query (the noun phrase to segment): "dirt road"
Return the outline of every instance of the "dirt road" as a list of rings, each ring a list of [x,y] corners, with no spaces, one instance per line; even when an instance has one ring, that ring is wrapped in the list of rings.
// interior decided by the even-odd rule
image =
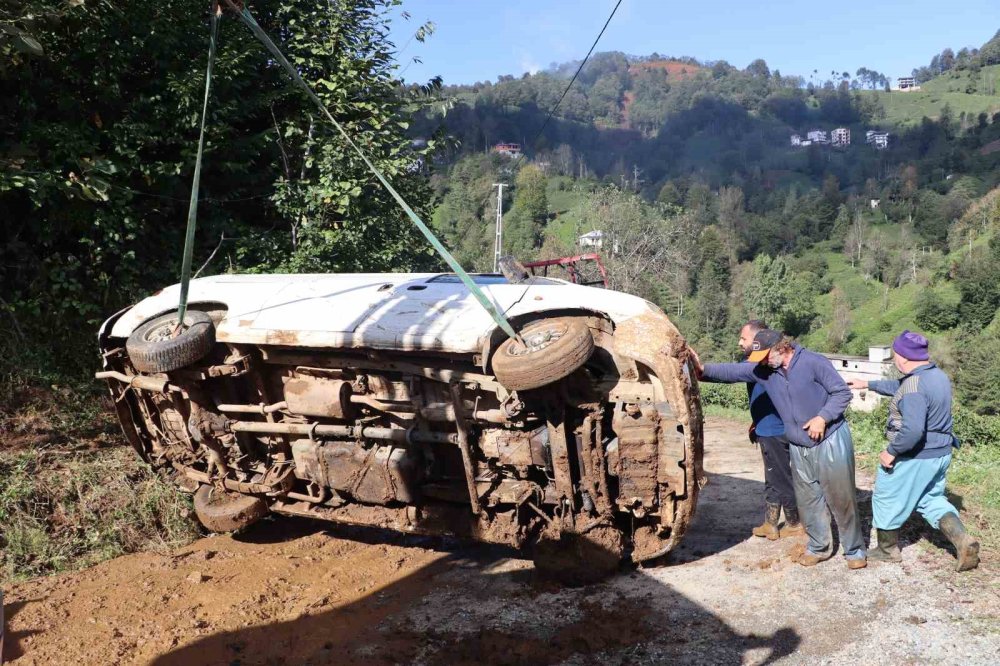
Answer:
[[[762,467],[758,452],[746,442],[743,425],[711,421],[706,433],[708,485],[704,489],[693,529],[666,567],[624,573],[605,583],[580,589],[562,589],[536,579],[531,563],[502,550],[289,520],[263,525],[238,538],[208,537],[170,555],[141,554],[120,558],[81,572],[31,581],[7,589],[7,659],[16,664],[410,664],[556,664],[923,663],[1000,664],[1000,580],[995,553],[984,552],[981,570],[960,576],[950,569],[954,558],[914,523],[901,566],[877,566],[850,573],[839,556],[810,570],[789,561],[790,541],[771,542],[748,535],[762,512]],[[860,493],[867,500],[870,478],[863,474]]]

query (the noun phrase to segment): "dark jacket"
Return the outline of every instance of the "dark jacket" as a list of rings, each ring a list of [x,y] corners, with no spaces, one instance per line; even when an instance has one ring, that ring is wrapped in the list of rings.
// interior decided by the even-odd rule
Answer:
[[[804,447],[812,447],[817,445],[802,427],[815,416],[821,416],[827,423],[826,438],[844,425],[844,413],[852,398],[851,390],[826,358],[794,344],[794,353],[787,371],[781,368],[774,370],[765,365],[754,365],[747,363],[706,364],[702,379],[709,382],[733,383],[740,382],[755,382],[763,385],[784,424],[786,436],[791,443]]]
[[[933,363],[920,366],[900,380],[881,380],[869,382],[869,389],[881,394],[892,396],[886,433],[889,442],[888,451],[895,456],[907,458],[929,458],[942,457],[951,453],[951,447],[960,445],[954,434],[951,410],[952,396],[951,384],[948,376]]]
[[[784,425],[764,387],[758,383],[747,383],[750,411],[755,433],[760,437],[775,437],[783,435],[785,431]]]

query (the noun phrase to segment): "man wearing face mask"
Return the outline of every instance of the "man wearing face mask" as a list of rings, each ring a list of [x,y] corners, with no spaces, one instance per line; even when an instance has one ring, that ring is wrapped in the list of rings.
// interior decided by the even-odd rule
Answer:
[[[966,532],[956,509],[945,496],[945,481],[954,448],[960,444],[954,434],[951,410],[952,395],[950,379],[929,358],[927,338],[917,333],[905,331],[892,342],[894,364],[903,375],[902,379],[873,381],[850,380],[851,389],[868,389],[891,397],[886,431],[888,446],[881,454],[872,503],[878,546],[872,553],[872,560],[898,563],[903,560],[898,545],[899,529],[914,510],[918,511],[933,528],[939,528],[956,548],[958,572],[973,569],[979,565],[979,543]]]
[[[749,404],[752,422],[750,437],[752,442],[759,444],[765,468],[765,511],[764,522],[751,530],[754,536],[775,540],[786,537],[801,535],[804,531],[800,520],[795,498],[790,463],[789,443],[785,435],[784,425],[763,385],[755,382],[747,384]],[[746,358],[751,354],[754,338],[757,333],[768,328],[765,322],[758,320],[750,320],[741,329],[738,343]],[[785,525],[779,528],[779,524],[782,508],[785,515]]]
[[[692,349],[691,357],[699,377],[705,381],[726,383],[749,382],[762,384],[785,425],[785,433],[791,444],[790,454],[796,500],[809,539],[807,550],[797,561],[804,566],[813,566],[833,555],[830,513],[836,520],[841,543],[849,569],[862,569],[868,564],[857,506],[853,441],[844,413],[851,400],[851,390],[825,357],[805,349],[777,331],[767,329],[756,333],[748,360],[753,363],[703,364]]]

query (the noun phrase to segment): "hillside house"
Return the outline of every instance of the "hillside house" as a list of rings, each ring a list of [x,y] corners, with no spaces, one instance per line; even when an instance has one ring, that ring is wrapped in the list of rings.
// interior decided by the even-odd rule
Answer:
[[[810,142],[818,144],[828,144],[829,142],[828,133],[823,130],[812,130],[807,133],[807,138]]]
[[[866,133],[866,144],[868,144],[879,150],[887,148],[889,144],[889,132],[882,132],[875,130],[868,130]]]
[[[798,134],[792,134],[790,138],[790,142],[791,146],[801,146],[802,142],[802,137]]]
[[[833,146],[848,146],[851,142],[851,138],[850,129],[846,128],[836,128],[831,133],[831,142]]]
[[[916,91],[920,90],[920,86],[916,82],[914,77],[901,77],[897,79],[896,90],[901,91]]]
[[[603,244],[603,240],[604,236],[603,231],[598,230],[594,230],[578,237],[578,243],[581,248],[601,248]]]
[[[495,153],[516,159],[520,157],[522,153],[520,144],[514,143],[497,143],[492,150]]]
[[[860,379],[871,381],[892,377],[895,371],[891,358],[892,354],[890,346],[871,346],[867,357],[843,355],[839,354],[823,354],[831,363],[845,381],[852,379]],[[853,398],[850,406],[854,409],[862,411],[873,411],[883,397],[871,390],[853,391]]]

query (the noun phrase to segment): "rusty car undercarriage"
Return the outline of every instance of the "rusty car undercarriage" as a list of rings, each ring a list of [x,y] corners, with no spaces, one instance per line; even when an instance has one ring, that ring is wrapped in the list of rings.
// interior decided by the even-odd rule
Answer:
[[[663,556],[681,539],[692,517],[701,480],[702,424],[697,386],[686,366],[685,343],[665,314],[652,311],[617,324],[593,313],[563,312],[544,318],[536,314],[515,323],[522,328],[532,319],[575,325],[593,340],[581,365],[564,378],[540,387],[513,389],[500,382],[494,369],[502,336],[487,338],[478,354],[399,350],[310,347],[291,333],[260,345],[213,339],[200,360],[165,372],[140,371],[121,338],[109,336],[106,324],[100,339],[104,368],[97,376],[107,380],[126,436],[139,455],[195,497],[195,510],[204,525],[215,532],[240,529],[271,512],[419,533],[447,534],[532,550],[539,565],[555,572],[597,572],[616,567],[624,555],[639,563]],[[228,315],[222,305],[194,303],[191,308],[214,326]]]

